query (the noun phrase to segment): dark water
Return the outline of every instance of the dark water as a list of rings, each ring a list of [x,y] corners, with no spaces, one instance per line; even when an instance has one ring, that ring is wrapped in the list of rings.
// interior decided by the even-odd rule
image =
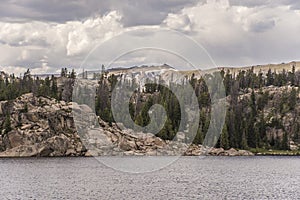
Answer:
[[[229,158],[209,157],[204,159],[200,159],[196,157],[183,157],[171,165],[161,170],[155,172],[140,174],[133,174],[116,171],[103,165],[93,158],[51,158],[7,159],[0,159],[0,178],[1,182],[0,193],[0,199],[120,199],[300,199],[300,157],[253,157],[249,158],[239,157]]]

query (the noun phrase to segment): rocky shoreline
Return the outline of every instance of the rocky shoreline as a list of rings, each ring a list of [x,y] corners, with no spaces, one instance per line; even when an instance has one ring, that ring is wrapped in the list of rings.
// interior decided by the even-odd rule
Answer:
[[[130,130],[121,130],[115,123],[111,126],[94,116],[94,117],[100,125],[97,130],[95,127],[86,129],[84,136],[77,132],[78,127],[75,126],[72,109],[76,109],[87,115],[91,115],[91,109],[85,105],[79,105],[75,103],[69,103],[49,98],[35,96],[31,93],[22,96],[13,101],[4,101],[0,102],[0,112],[1,120],[5,120],[5,116],[10,112],[10,122],[11,130],[7,132],[2,130],[0,141],[0,157],[51,157],[80,156],[140,156],[144,155],[149,156],[199,156],[203,155],[216,156],[253,156],[254,154],[249,151],[232,149],[226,150],[219,148],[206,148],[200,145],[188,145],[179,140],[175,141],[165,141],[150,134],[138,133],[134,133]]]

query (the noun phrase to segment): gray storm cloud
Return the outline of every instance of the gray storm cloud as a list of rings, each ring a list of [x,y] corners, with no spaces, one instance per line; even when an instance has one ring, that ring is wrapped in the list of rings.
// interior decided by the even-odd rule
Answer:
[[[84,1],[73,0],[62,3],[52,0],[48,1],[26,0],[17,1],[3,0],[0,6],[0,70],[18,73],[24,72],[26,68],[30,68],[37,73],[46,73],[59,71],[62,66],[79,67],[83,60],[95,46],[125,31],[134,29],[153,28],[168,28],[181,32],[201,44],[207,50],[218,65],[225,66],[236,66],[290,61],[299,59],[298,51],[300,44],[298,37],[300,30],[300,3],[296,0],[274,0],[270,1],[252,0],[206,0],[197,1],[193,0],[157,1],[100,1],[96,0]],[[145,59],[129,57],[130,61],[136,61],[136,65],[145,64]],[[125,45],[130,45],[128,41],[121,41],[112,48],[119,48]],[[147,32],[140,32],[136,37],[146,36]],[[190,52],[191,56],[197,57],[197,52]],[[106,61],[104,57],[99,58],[99,62]]]

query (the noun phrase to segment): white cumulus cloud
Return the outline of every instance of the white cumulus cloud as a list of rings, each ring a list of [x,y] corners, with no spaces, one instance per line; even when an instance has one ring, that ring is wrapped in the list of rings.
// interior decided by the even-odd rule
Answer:
[[[110,38],[119,33],[123,30],[122,25],[120,22],[121,16],[117,11],[111,11],[105,15],[92,17],[82,21],[69,21],[65,23],[52,23],[35,21],[31,22],[21,23],[0,22],[0,53],[7,55],[0,58],[0,70],[6,66],[24,66],[24,68],[31,68],[36,72],[44,73],[49,71],[51,67],[56,68],[63,66],[79,66],[84,57],[99,43]],[[4,69],[11,71],[12,67],[7,67]],[[23,68],[16,68],[17,72]]]

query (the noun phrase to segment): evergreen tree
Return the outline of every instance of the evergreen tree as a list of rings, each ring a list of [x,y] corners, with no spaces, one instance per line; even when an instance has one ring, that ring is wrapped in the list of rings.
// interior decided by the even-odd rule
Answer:
[[[75,79],[76,77],[76,73],[73,68],[72,71],[70,75],[71,80],[72,79]]]
[[[293,89],[291,91],[288,100],[289,98],[289,104],[288,102],[290,110],[294,110],[297,102],[297,92],[295,88],[291,88]]]
[[[257,148],[257,142],[258,141],[257,134],[257,130],[255,129],[256,117],[257,112],[256,107],[256,99],[255,94],[253,89],[251,93],[250,104],[251,112],[249,117],[247,121],[247,129],[248,143],[249,147]]]
[[[247,139],[245,132],[243,132],[242,137],[241,148],[244,149],[248,149],[248,145],[247,142],[248,144]]]
[[[56,79],[54,76],[55,75],[52,75],[51,80],[51,97],[56,98],[58,97],[58,89]]]
[[[289,79],[292,86],[296,85],[295,84],[295,65],[292,66],[292,71],[289,76]]]
[[[274,79],[273,74],[270,68],[267,73],[266,87],[267,86],[269,86],[274,84]]]
[[[220,147],[221,147],[226,150],[229,149],[229,137],[227,127],[227,125],[225,124],[222,130],[220,141]]]
[[[289,150],[288,137],[287,133],[284,133],[281,145],[281,149],[284,150]]]
[[[8,114],[5,119],[4,124],[4,134],[6,134],[12,130],[11,125],[11,123],[10,114]]]
[[[195,144],[202,144],[203,142],[203,134],[202,129],[200,126],[197,131],[197,133],[193,142]]]

